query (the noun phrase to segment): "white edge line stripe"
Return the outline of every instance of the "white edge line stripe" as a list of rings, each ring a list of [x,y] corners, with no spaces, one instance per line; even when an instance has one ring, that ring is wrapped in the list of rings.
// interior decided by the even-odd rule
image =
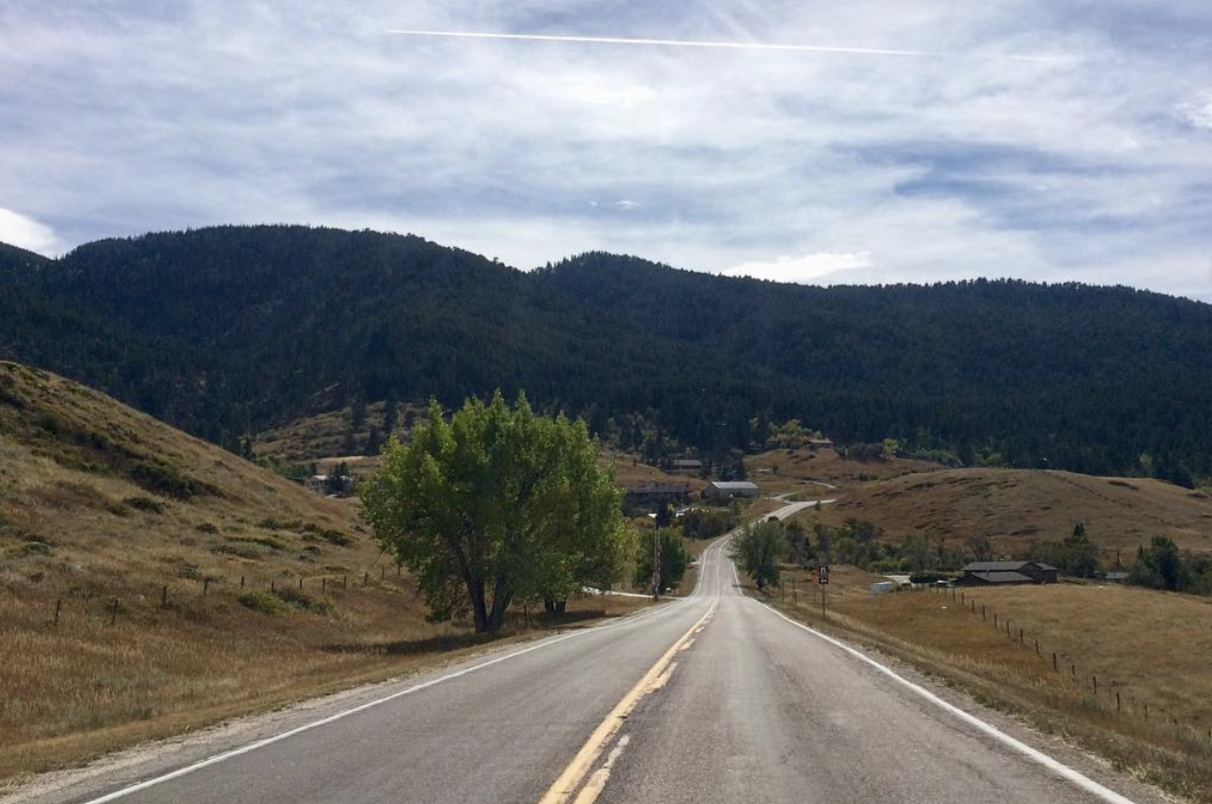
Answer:
[[[604,627],[597,627],[543,640],[537,644],[515,651],[413,686],[267,738],[218,754],[163,775],[120,789],[97,798],[88,800],[83,804],[104,804],[181,777],[202,769],[251,752],[392,701],[399,698],[544,648],[581,636],[602,631]],[[638,621],[652,615],[669,609],[661,607],[611,623],[606,628]]]
[[[1111,804],[1136,804],[1132,800],[1098,783],[1076,770],[1011,736],[988,723],[944,700],[928,690],[904,678],[891,669],[850,646],[811,627],[790,618],[766,604],[753,598],[749,598],[760,606],[794,626],[806,631],[857,658],[923,698],[1066,779],[1085,791]]]

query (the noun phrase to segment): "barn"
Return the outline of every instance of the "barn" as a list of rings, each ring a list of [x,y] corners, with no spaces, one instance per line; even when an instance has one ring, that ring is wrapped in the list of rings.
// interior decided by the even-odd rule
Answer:
[[[956,585],[965,586],[1017,585],[1032,584],[1050,584],[1058,582],[1058,568],[1040,562],[1022,561],[984,561],[970,563],[962,568],[963,575],[956,581]]]

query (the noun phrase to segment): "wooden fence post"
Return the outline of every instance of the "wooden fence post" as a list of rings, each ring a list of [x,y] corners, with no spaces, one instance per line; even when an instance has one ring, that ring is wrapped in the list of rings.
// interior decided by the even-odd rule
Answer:
[[[367,586],[368,582],[368,572],[364,572],[363,587]]]
[[[240,581],[240,588],[242,591],[245,587],[245,576],[241,576]]]
[[[118,611],[119,602],[117,598],[114,598],[112,603],[111,610],[111,626],[116,624],[116,619]]]
[[[1053,651],[1052,656],[1052,663],[1054,672],[1058,671],[1058,660],[1057,653]]]
[[[162,586],[161,604],[161,608],[166,608],[168,600],[168,589],[167,585]]]
[[[204,583],[203,590],[203,594],[204,598],[207,595],[209,586],[210,580],[209,578],[204,578],[203,583]]]
[[[327,581],[326,577],[322,577],[322,594],[326,594],[326,587]]]
[[[59,625],[62,599],[57,599],[55,604],[54,623],[55,628]]]

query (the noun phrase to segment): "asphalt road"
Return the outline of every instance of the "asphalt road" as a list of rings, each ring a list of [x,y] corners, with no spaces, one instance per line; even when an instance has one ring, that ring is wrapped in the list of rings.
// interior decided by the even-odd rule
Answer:
[[[462,665],[281,713],[248,729],[164,745],[117,766],[65,774],[19,795],[17,800],[49,804],[119,801],[129,804],[275,804],[417,802],[620,802],[1024,802],[1155,801],[1153,793],[1074,752],[1000,721],[951,693],[919,687],[790,622],[739,592],[722,543],[707,550],[694,595],[610,624],[496,652]],[[933,695],[940,695],[981,719],[974,723]],[[1048,753],[1030,757],[1016,738]]]

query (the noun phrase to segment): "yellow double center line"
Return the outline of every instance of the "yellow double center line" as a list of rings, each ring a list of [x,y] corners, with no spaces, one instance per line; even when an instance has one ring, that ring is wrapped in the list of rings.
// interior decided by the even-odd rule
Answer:
[[[649,692],[663,685],[668,679],[666,673],[674,657],[713,615],[719,601],[713,603],[709,610],[674,643],[616,705],[589,738],[555,782],[541,798],[538,804],[565,804],[581,784],[603,752],[643,696]]]

